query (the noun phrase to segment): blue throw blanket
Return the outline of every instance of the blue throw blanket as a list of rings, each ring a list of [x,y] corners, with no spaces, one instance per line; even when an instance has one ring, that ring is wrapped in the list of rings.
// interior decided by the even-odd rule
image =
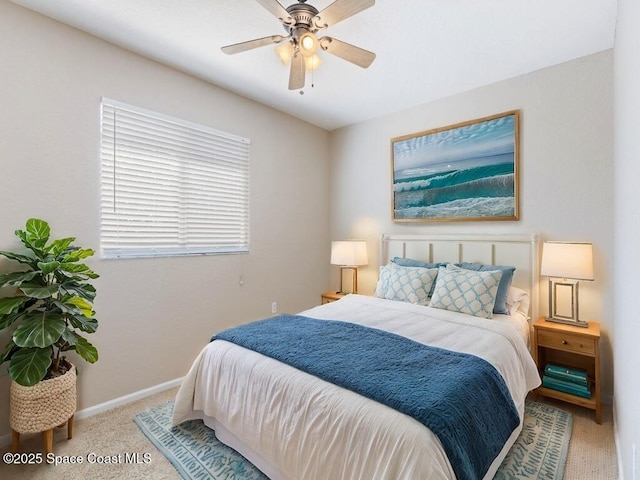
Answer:
[[[283,362],[303,371],[372,399],[411,416],[425,425],[440,439],[454,470],[458,480],[481,479],[519,422],[518,414],[504,380],[491,364],[476,356],[424,345],[401,336],[376,329],[346,322],[311,319],[303,316],[282,315],[223,331],[211,338],[229,341]]]

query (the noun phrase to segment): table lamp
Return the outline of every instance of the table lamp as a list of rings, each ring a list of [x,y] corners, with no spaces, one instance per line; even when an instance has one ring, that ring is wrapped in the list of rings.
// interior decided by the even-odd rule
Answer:
[[[336,293],[350,293],[343,291],[343,276],[344,270],[352,270],[352,293],[357,293],[357,272],[358,266],[368,265],[368,260],[366,242],[357,240],[347,240],[345,241],[333,241],[331,251],[331,264],[340,266],[340,290]]]
[[[594,280],[592,243],[563,242],[549,241],[543,244],[541,275],[549,277],[549,317],[545,320],[588,328],[588,322],[579,320],[578,295],[578,285],[580,280]]]

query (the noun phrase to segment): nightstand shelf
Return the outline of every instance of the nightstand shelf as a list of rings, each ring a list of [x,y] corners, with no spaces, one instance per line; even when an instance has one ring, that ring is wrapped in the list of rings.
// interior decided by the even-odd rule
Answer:
[[[584,328],[545,321],[542,317],[534,325],[533,353],[541,378],[544,374],[545,366],[550,363],[586,371],[591,385],[591,397],[587,398],[542,386],[535,390],[537,394],[543,396],[560,400],[594,410],[596,422],[601,424],[600,377],[600,353],[599,349],[600,325],[596,322],[589,322],[588,328]]]

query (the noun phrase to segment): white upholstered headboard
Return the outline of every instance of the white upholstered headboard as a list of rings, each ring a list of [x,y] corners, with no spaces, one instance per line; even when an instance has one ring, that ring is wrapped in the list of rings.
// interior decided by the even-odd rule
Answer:
[[[498,235],[432,234],[417,235],[383,234],[380,240],[380,265],[385,265],[394,257],[411,258],[428,262],[473,262],[491,265],[510,265],[516,268],[512,284],[530,293],[530,317],[534,320],[538,318],[538,286],[539,282],[538,267],[538,255],[539,249],[537,235]]]

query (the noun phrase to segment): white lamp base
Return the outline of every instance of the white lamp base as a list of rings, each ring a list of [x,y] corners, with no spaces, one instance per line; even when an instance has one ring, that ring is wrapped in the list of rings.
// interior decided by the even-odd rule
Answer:
[[[357,294],[357,266],[340,266],[340,290],[335,293],[344,294],[352,293]],[[352,270],[352,292],[345,292],[343,289],[343,278],[344,270]]]

